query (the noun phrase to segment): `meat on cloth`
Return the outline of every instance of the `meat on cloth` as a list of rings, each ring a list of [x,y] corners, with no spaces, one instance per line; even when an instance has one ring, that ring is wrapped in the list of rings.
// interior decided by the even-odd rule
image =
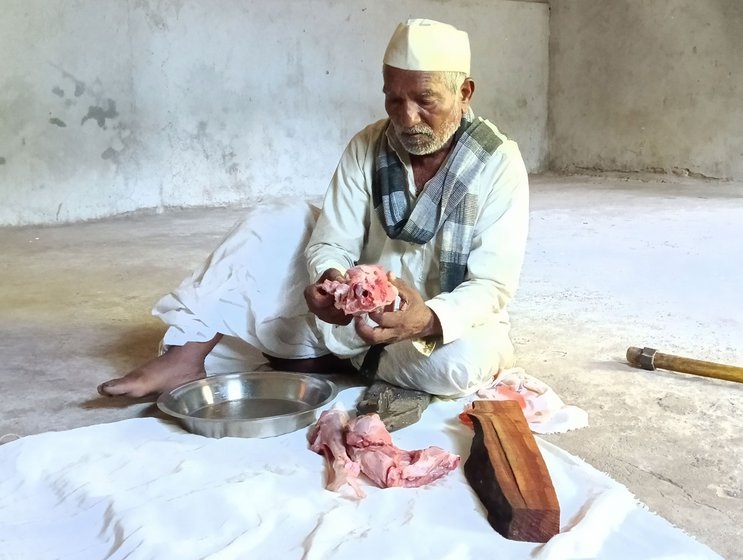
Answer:
[[[364,493],[357,480],[360,473],[360,465],[349,457],[344,442],[344,432],[349,420],[348,412],[338,409],[334,409],[323,412],[317,422],[309,431],[308,438],[311,450],[324,455],[329,465],[326,487],[331,490],[339,490],[346,482],[353,488],[358,497],[364,497]]]
[[[364,496],[356,479],[361,472],[373,483],[381,488],[392,487],[419,487],[439,479],[460,465],[460,457],[435,446],[420,450],[406,451],[394,446],[391,436],[376,413],[362,415],[350,420],[346,412],[338,409],[332,409],[323,412],[309,433],[310,449],[325,455],[329,465],[327,489],[338,490],[344,482],[349,483],[360,498]],[[341,441],[344,449],[338,446]],[[335,451],[329,453],[331,446]]]
[[[378,265],[357,265],[347,270],[343,280],[325,280],[321,286],[326,292],[334,296],[335,307],[342,310],[348,315],[359,315],[380,309],[394,302],[398,295],[398,290],[389,280],[383,268]]]

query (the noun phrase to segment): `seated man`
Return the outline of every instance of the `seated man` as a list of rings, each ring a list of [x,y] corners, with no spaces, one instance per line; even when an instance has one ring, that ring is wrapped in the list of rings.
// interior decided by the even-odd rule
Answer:
[[[506,306],[516,289],[524,254],[528,222],[528,176],[517,146],[488,121],[473,115],[470,105],[476,85],[470,77],[470,48],[467,34],[448,25],[428,20],[410,20],[396,29],[383,56],[383,90],[388,118],[369,125],[353,137],[342,156],[319,212],[306,203],[275,203],[251,209],[198,271],[157,303],[153,312],[169,326],[164,338],[165,353],[126,375],[99,385],[100,394],[138,396],[162,392],[220,369],[230,372],[230,366],[210,367],[210,360],[252,346],[267,355],[275,368],[318,372],[361,367],[370,347],[374,347],[377,377],[399,386],[451,397],[473,393],[513,360]],[[354,319],[335,308],[332,297],[320,286],[325,279],[336,279],[356,264],[379,264],[394,275],[400,298],[400,309],[375,312]]]

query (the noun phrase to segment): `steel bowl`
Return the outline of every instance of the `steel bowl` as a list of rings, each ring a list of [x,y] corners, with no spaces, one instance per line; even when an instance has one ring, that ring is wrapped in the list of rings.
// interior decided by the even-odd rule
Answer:
[[[208,437],[219,438],[227,436],[253,438],[271,437],[295,431],[312,423],[317,417],[317,410],[335,399],[337,392],[335,384],[329,380],[298,373],[267,371],[237,373],[216,375],[187,383],[162,394],[157,401],[158,408],[166,414],[178,419],[188,431]]]

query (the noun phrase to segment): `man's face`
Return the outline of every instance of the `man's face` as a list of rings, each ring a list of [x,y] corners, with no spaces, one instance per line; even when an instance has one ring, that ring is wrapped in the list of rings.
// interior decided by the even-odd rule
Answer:
[[[433,153],[445,146],[456,131],[469,101],[460,91],[452,92],[449,86],[443,81],[441,73],[404,70],[384,65],[383,69],[385,104],[385,109],[391,120],[395,134],[405,149],[413,155],[425,155]]]

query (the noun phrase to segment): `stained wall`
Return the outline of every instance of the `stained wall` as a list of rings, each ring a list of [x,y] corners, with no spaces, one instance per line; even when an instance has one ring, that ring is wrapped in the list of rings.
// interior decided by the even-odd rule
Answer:
[[[576,172],[608,171],[663,173],[743,182],[743,1],[734,0],[551,0],[549,113],[550,127],[550,167],[557,171]]]
[[[530,171],[543,170],[547,162],[547,105],[549,10],[545,3],[488,0],[383,2],[322,0],[79,0],[61,3],[43,0],[4,0],[0,17],[0,190],[0,225],[47,224],[93,219],[144,209],[250,203],[269,196],[316,196],[324,192],[341,151],[356,130],[384,115],[381,91],[381,60],[388,38],[398,22],[411,17],[426,17],[449,22],[470,32],[473,51],[473,73],[477,86],[474,108],[519,142]]]

